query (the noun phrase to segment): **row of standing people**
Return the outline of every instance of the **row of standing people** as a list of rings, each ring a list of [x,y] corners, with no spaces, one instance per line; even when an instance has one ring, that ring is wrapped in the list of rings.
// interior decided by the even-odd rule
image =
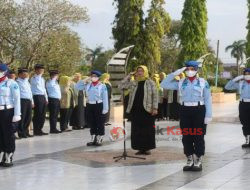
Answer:
[[[61,76],[58,84],[58,78],[59,74],[57,70],[49,70],[50,78],[47,83],[43,77],[44,71],[44,66],[40,64],[35,65],[34,69],[35,73],[29,81],[29,71],[25,68],[18,68],[18,80],[9,79],[8,76],[11,77],[8,72],[8,66],[0,62],[0,114],[1,119],[0,126],[0,165],[7,166],[12,166],[12,160],[15,149],[15,139],[14,132],[18,131],[18,135],[23,138],[32,137],[29,130],[31,119],[33,122],[33,134],[36,136],[48,135],[43,130],[46,114],[46,109],[48,106],[49,115],[50,133],[55,134],[70,131],[69,126],[69,122],[73,129],[80,129],[86,127],[93,128],[93,121],[96,118],[87,119],[92,113],[90,103],[91,105],[91,93],[85,90],[76,88],[76,84],[81,80],[81,74],[76,74],[72,82],[69,76]],[[98,84],[105,89],[107,100],[105,98],[105,114],[103,113],[103,124],[108,123],[109,117],[109,100],[111,92],[111,86],[108,80],[109,76],[107,74],[102,76],[103,82],[99,81],[101,73],[97,71],[98,75]],[[60,130],[57,129],[57,123],[59,114],[60,112]],[[99,98],[97,95],[99,93],[94,91],[94,99]],[[92,84],[90,80],[87,82]],[[109,92],[108,91],[106,86],[108,86]]]

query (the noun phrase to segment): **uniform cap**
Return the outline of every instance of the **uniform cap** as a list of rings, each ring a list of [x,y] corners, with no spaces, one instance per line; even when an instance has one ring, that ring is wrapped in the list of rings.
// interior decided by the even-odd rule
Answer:
[[[186,63],[185,61],[185,66],[188,67],[193,67],[197,70],[200,63],[196,61],[187,61]]]
[[[94,74],[98,76],[99,77],[103,74],[101,72],[97,70],[93,70],[92,72],[91,70],[91,74]]]

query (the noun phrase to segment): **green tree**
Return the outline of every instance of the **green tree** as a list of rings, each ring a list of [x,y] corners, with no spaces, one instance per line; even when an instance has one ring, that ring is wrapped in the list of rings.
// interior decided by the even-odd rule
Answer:
[[[230,45],[225,48],[226,52],[230,50],[231,50],[231,56],[235,58],[236,60],[237,70],[238,76],[240,73],[240,62],[243,61],[244,55],[246,48],[246,41],[244,40],[237,40],[239,41],[234,41],[233,44]]]
[[[5,10],[4,14],[0,13],[0,38],[2,41],[0,46],[2,51],[1,55],[1,59],[2,59],[10,64],[14,62],[19,63],[19,62],[23,63],[27,67],[31,67],[35,62],[40,55],[38,51],[46,38],[52,31],[58,31],[62,30],[70,24],[77,24],[81,22],[88,22],[88,17],[86,8],[75,5],[66,0],[24,0],[20,5],[10,0],[6,1],[1,1],[0,4],[1,9]],[[2,44],[4,44],[4,49],[2,48]]]
[[[93,66],[97,57],[101,54],[103,47],[101,45],[97,46],[95,49],[91,49],[87,48],[87,49],[90,53],[87,55],[90,56],[91,64]]]
[[[145,29],[144,34],[145,32],[144,45],[144,61],[148,66],[151,72],[153,73],[158,70],[160,65],[161,65],[161,41],[164,35],[169,32],[170,28],[171,20],[169,15],[165,10],[164,8],[165,0],[152,0],[151,2],[151,6],[148,12],[148,16],[145,21]]]
[[[182,10],[182,25],[180,33],[180,39],[181,51],[179,57],[179,64],[182,65],[185,61],[190,60],[195,60],[197,59],[207,52],[207,43],[208,43],[206,38],[207,30],[207,23],[208,19],[207,17],[206,0],[185,0],[183,12]]]
[[[97,58],[96,59],[93,65],[93,69],[96,69],[102,72],[106,72],[107,70],[106,65],[109,60],[110,60],[114,53],[114,50],[106,50],[108,51],[101,52]]]
[[[42,42],[42,43],[37,52],[36,59],[34,59],[34,62],[44,64],[47,68],[48,70],[52,69],[56,69],[60,71],[60,73],[67,74],[72,74],[79,69],[81,61],[83,58],[83,51],[81,47],[81,43],[80,39],[77,34],[65,28],[64,30],[56,31],[52,31],[46,35],[46,36]]]
[[[171,27],[169,33],[162,38],[161,43],[161,61],[160,70],[168,73],[174,70],[176,70],[178,65],[176,63],[180,52],[179,39],[179,35],[181,27],[181,21],[177,20],[172,20],[171,25]]]
[[[117,13],[115,17],[114,24],[112,31],[114,40],[115,40],[115,44],[114,46],[116,51],[118,51],[123,48],[131,45],[135,45],[135,47],[132,52],[130,58],[136,57],[136,61],[129,60],[128,69],[129,70],[133,69],[136,65],[141,64],[141,62],[143,54],[142,48],[143,36],[143,23],[144,25],[143,16],[143,8],[144,0],[113,0],[116,5],[117,9]]]

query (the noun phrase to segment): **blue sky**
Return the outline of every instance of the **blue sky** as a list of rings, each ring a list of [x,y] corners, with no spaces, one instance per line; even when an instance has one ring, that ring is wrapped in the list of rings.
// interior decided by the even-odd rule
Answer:
[[[247,0],[207,0],[208,18],[209,18],[208,27],[208,38],[211,42],[211,44],[215,49],[216,47],[217,40],[220,40],[221,45],[220,50],[220,58],[226,63],[232,63],[236,61],[230,57],[230,53],[225,53],[225,47],[231,43],[236,40],[245,39],[247,33],[246,29],[247,19]],[[113,47],[112,32],[111,34],[112,24],[116,11],[114,6],[112,4],[114,0],[71,0],[73,4],[78,4],[82,6],[86,6],[88,9],[88,13],[90,17],[90,22],[86,24],[81,24],[73,29],[78,32],[81,37],[84,44],[90,48],[94,48],[98,45],[102,45],[106,49]],[[165,8],[170,15],[172,19],[181,19],[181,12],[183,8],[184,0],[166,0]],[[145,5],[144,9],[147,10],[150,4],[150,0],[145,0]]]

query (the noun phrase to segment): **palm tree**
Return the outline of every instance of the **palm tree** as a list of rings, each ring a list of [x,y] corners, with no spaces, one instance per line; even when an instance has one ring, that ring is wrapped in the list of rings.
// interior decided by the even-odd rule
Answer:
[[[90,53],[89,52],[89,56],[91,56],[91,65],[93,66],[94,63],[97,57],[101,54],[103,48],[100,44],[100,46],[98,46],[94,49],[91,49],[87,48],[87,49]]]
[[[236,63],[237,67],[238,75],[240,74],[240,61],[243,61],[243,57],[245,52],[246,46],[246,41],[244,40],[240,40],[238,41],[234,41],[232,45],[227,46],[225,50],[227,52],[229,50],[231,50],[231,56],[235,58],[236,59]]]

